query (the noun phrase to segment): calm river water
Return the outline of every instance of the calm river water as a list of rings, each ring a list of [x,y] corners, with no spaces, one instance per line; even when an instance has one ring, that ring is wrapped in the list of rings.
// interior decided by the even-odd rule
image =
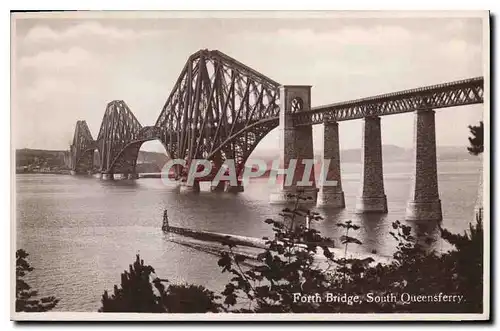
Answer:
[[[244,192],[236,195],[205,192],[195,195],[178,194],[174,187],[165,186],[160,179],[141,179],[134,181],[102,181],[94,178],[58,175],[17,174],[16,214],[17,248],[23,248],[30,254],[29,261],[35,269],[26,280],[43,295],[54,295],[61,299],[56,311],[97,311],[103,291],[120,282],[120,273],[133,262],[137,253],[149,264],[155,267],[157,275],[176,283],[189,282],[203,285],[215,291],[220,291],[227,280],[226,274],[222,275],[217,264],[217,257],[170,241],[160,230],[163,210],[168,208],[170,224],[206,230],[261,237],[270,234],[270,227],[262,221],[268,217],[276,217],[281,207],[268,204],[269,189],[265,180],[256,180],[246,187]],[[336,225],[337,221],[351,219],[363,227],[355,235],[363,242],[362,249],[368,251],[374,250],[383,255],[389,255],[394,247],[394,242],[388,233],[394,220],[403,219],[410,188],[410,163],[384,163],[385,187],[388,200],[389,214],[362,216],[353,213],[360,182],[361,164],[342,164],[343,185],[347,207],[343,210],[318,210],[325,216],[325,220],[314,225],[323,234],[337,239],[341,234]],[[479,178],[480,162],[439,162],[439,188],[443,212],[443,226],[455,232],[463,232],[473,218]]]

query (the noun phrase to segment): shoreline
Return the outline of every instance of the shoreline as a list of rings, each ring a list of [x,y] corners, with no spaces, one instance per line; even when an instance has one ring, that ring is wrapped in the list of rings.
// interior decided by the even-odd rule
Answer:
[[[70,170],[60,170],[58,171],[26,171],[20,172],[16,171],[15,173],[16,175],[21,174],[53,174],[66,175],[70,175]]]

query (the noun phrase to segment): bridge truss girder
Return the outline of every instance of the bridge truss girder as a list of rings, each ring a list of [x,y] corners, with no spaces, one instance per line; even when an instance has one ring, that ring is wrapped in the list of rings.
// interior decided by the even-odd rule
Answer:
[[[93,166],[93,162],[95,146],[95,142],[92,136],[87,124],[85,120],[80,120],[76,123],[73,141],[70,147],[70,169],[78,173],[85,173],[92,170]]]
[[[142,126],[123,100],[116,100],[108,103],[102,122],[97,141],[97,147],[99,152],[101,172],[108,173],[118,172],[122,170],[114,166],[118,156],[122,154],[126,147],[138,140]]]
[[[78,121],[71,149],[71,169],[81,173],[92,169],[94,150],[99,150],[100,171],[104,173],[134,173],[139,149],[143,142],[156,139],[161,141],[170,157],[189,161],[196,158],[211,160],[219,166],[227,159],[234,159],[239,170],[243,169],[244,164],[262,138],[279,124],[279,88],[280,84],[219,51],[200,50],[189,57],[154,126],[143,127],[124,102],[116,99],[107,105],[98,136],[94,141],[85,121]],[[292,114],[294,126],[306,126],[331,121],[341,121],[408,112],[420,109],[434,109],[483,103],[484,81],[482,77],[465,80],[317,107],[309,111]]]
[[[131,174],[136,173],[136,169],[137,161],[140,149],[143,143],[147,141],[154,140],[160,140],[160,135],[156,127],[143,127],[139,132],[136,139],[126,144],[114,158],[111,166],[108,172],[113,173]]]
[[[266,119],[279,115],[279,83],[261,74],[220,52],[203,50],[194,54],[189,58],[166,103],[155,125],[162,130],[162,140],[172,158],[184,159],[188,161],[195,159],[205,159],[212,160],[216,155],[222,157],[222,161],[231,157],[240,169],[260,140],[272,129]]]
[[[359,119],[369,116],[379,116],[411,112],[422,109],[436,109],[483,103],[484,85],[484,80],[482,76],[470,79],[435,85],[377,96],[323,106],[315,107],[309,112],[295,113],[293,121],[295,126],[305,126],[323,123],[325,120],[334,121],[341,121]]]

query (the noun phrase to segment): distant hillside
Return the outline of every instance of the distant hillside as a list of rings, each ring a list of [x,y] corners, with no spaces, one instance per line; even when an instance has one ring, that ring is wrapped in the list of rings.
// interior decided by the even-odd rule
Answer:
[[[382,148],[383,160],[386,162],[399,162],[410,161],[412,157],[412,150],[406,149],[393,145],[383,145]],[[358,149],[351,149],[341,150],[341,161],[349,163],[361,163],[362,152],[360,148]]]
[[[139,173],[160,173],[161,171],[161,167],[160,167],[155,163],[146,162],[144,163],[137,163],[136,168],[136,172]]]
[[[48,150],[32,149],[17,149],[16,152],[16,167],[31,166],[29,165],[38,166],[43,166],[65,168],[65,157],[67,157],[67,151]]]
[[[469,154],[466,147],[444,146],[437,146],[437,157],[438,161],[464,161],[469,160],[474,161],[478,160],[478,157]],[[382,149],[384,162],[411,162],[413,158],[413,149],[405,148],[393,145],[383,145]],[[361,162],[362,153],[361,149],[348,149],[341,151],[341,158],[342,162],[359,163]]]
[[[19,167],[32,165],[35,166],[66,169],[65,157],[67,157],[67,151],[31,149],[18,149],[16,152],[16,166]],[[166,154],[146,151],[140,151],[138,157],[137,164],[143,164],[144,170],[139,172],[156,172],[163,168],[169,158]],[[478,161],[478,157],[469,154],[465,147],[443,146],[438,146],[437,151],[437,156],[439,161],[463,161],[465,160]],[[383,145],[383,156],[384,162],[411,162],[413,152],[412,150],[393,145]],[[341,151],[341,161],[348,163],[361,163],[361,149],[347,149]],[[280,156],[276,151],[263,151],[256,155],[252,155],[252,158],[261,158],[267,161],[271,161]],[[96,151],[95,163],[98,167],[98,156]],[[320,154],[314,157],[320,158]],[[149,166],[144,165],[149,164]]]
[[[461,161],[468,160],[475,161],[479,160],[478,157],[469,154],[466,147],[450,146],[437,146],[437,159],[440,161]],[[393,145],[383,145],[382,149],[383,151],[383,158],[384,162],[412,162],[413,150],[409,148],[404,148]],[[341,150],[341,161],[348,163],[361,163],[362,152],[360,147],[356,149],[347,149]],[[261,151],[257,154],[250,157],[253,158],[261,158],[267,161],[270,161],[279,157],[279,153],[276,151]],[[316,154],[315,157],[320,158],[321,154]]]
[[[155,164],[158,169],[161,169],[169,159],[169,157],[164,153],[153,152],[145,151],[139,151],[138,160],[137,158],[137,163],[151,163]]]
[[[437,149],[437,154],[438,160],[445,161],[461,161],[466,160],[477,161],[481,159],[477,156],[469,154],[466,147],[443,146],[439,147],[439,145]]]
[[[53,168],[60,168],[62,169],[67,168],[65,160],[68,156],[68,151],[52,150],[28,149],[18,149],[16,152],[16,167],[20,167],[32,165],[34,166],[38,165]],[[143,151],[139,151],[137,163],[153,164],[154,166],[148,168],[149,172],[155,172],[151,170],[161,169],[168,160],[168,157],[162,153]],[[95,154],[95,164],[98,165],[99,160],[97,151]]]

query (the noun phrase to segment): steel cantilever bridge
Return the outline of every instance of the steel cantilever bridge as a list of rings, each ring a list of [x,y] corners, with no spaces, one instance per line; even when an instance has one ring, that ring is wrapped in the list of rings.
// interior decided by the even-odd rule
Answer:
[[[151,126],[142,126],[124,101],[114,100],[107,105],[98,136],[94,140],[85,120],[77,120],[73,142],[70,148],[72,170],[78,173],[90,172],[93,166],[94,150],[98,150],[100,170],[103,174],[123,173],[134,174],[139,150],[144,141],[161,140],[170,158],[183,159],[209,159],[220,165],[227,159],[234,159],[238,170],[242,170],[246,161],[261,139],[279,124],[280,100],[280,84],[219,51],[200,50],[189,57],[155,124]],[[293,114],[293,126],[308,126],[322,123],[326,120],[343,121],[372,116],[389,115],[431,108],[435,109],[483,103],[483,77],[469,79],[317,107]]]

